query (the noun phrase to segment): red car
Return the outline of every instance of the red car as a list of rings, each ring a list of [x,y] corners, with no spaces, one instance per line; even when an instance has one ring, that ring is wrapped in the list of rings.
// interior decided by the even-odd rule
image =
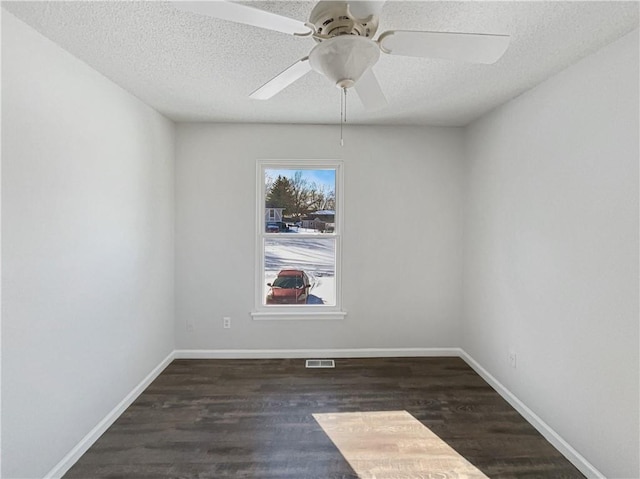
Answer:
[[[281,270],[273,283],[266,284],[271,288],[266,298],[266,304],[306,304],[308,300],[309,292],[311,286],[308,275],[303,270]]]

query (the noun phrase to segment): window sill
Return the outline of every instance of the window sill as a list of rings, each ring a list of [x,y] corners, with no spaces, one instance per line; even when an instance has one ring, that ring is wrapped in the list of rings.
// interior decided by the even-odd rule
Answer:
[[[342,320],[347,315],[346,311],[281,311],[254,311],[250,313],[254,320]]]

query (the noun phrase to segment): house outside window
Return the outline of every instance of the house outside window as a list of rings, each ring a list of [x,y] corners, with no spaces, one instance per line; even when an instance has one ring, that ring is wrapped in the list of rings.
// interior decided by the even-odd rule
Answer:
[[[256,262],[255,308],[251,315],[256,319],[342,319],[346,313],[341,309],[341,246],[342,224],[342,162],[337,160],[259,160],[257,166]]]

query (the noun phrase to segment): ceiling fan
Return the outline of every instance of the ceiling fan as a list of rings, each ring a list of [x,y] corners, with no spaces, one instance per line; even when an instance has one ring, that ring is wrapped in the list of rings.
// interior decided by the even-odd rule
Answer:
[[[308,55],[293,64],[253,92],[250,98],[267,100],[312,70],[318,71],[343,90],[353,87],[366,109],[373,110],[386,106],[387,102],[379,83],[372,70],[372,66],[378,61],[381,52],[392,55],[446,59],[488,64],[495,62],[506,52],[510,36],[497,34],[392,30],[381,33],[374,41],[379,22],[379,15],[385,2],[364,0],[352,1],[335,1],[321,0],[314,7],[307,22],[301,21],[237,3],[225,1],[194,2],[190,1],[177,1],[173,4],[180,10],[303,37],[311,37],[317,42]]]

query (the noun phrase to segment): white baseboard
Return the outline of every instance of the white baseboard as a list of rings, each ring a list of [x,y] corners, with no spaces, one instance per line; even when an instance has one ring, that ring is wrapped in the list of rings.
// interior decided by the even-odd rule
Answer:
[[[458,348],[361,348],[357,349],[274,349],[254,350],[250,349],[226,350],[175,350],[175,359],[250,359],[295,358],[356,358],[379,357],[434,357],[438,356],[459,357],[462,351]]]
[[[95,442],[119,417],[151,383],[173,361],[175,352],[173,351],[157,366],[111,411],[53,468],[44,476],[44,479],[57,479],[62,477],[78,460]]]
[[[606,479],[604,475],[589,462],[547,424],[512,393],[467,353],[461,349],[460,356],[466,363],[491,386],[513,407],[564,456],[577,468],[586,476],[591,479]]]

